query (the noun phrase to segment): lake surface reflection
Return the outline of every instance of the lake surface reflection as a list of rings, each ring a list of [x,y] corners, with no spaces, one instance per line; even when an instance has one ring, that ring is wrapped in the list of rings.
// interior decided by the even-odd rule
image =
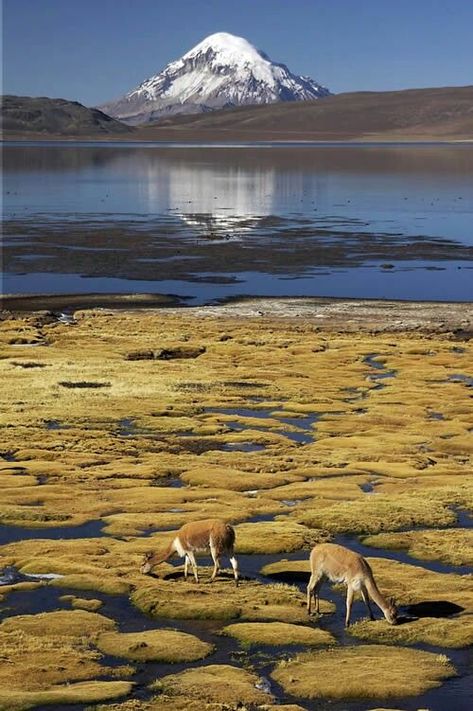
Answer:
[[[4,149],[4,202],[3,293],[169,292],[192,298],[192,304],[238,295],[297,295],[449,300],[472,300],[473,291],[473,145],[416,146],[300,146],[197,147],[148,144],[67,144],[7,144]]]

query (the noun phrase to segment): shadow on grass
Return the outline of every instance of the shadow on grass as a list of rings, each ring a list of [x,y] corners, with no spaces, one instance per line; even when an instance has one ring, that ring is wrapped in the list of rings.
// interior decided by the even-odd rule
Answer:
[[[466,609],[456,604],[445,600],[441,600],[439,601],[426,601],[406,606],[404,609],[407,614],[406,621],[425,617],[434,618],[447,618],[455,615]],[[405,619],[400,617],[398,623]]]

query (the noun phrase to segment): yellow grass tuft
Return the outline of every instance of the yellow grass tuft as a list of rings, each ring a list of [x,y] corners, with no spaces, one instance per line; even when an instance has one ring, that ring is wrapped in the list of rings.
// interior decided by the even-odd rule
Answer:
[[[211,654],[213,650],[213,645],[202,641],[193,635],[173,630],[160,629],[134,633],[108,632],[100,635],[96,643],[98,649],[107,654],[136,661],[187,662],[195,661]]]
[[[242,643],[249,645],[256,644],[260,644],[277,646],[282,645],[297,645],[318,646],[331,644],[335,643],[335,639],[330,633],[323,630],[311,627],[277,622],[258,623],[239,623],[229,625],[223,628],[222,632],[227,635],[234,637]]]
[[[169,697],[185,697],[204,703],[257,705],[270,702],[273,698],[270,694],[260,690],[256,686],[259,677],[248,671],[228,665],[220,664],[186,670],[174,675],[165,676],[152,686]]]
[[[294,695],[312,699],[323,697],[341,699],[382,698],[419,695],[432,688],[438,687],[443,680],[456,674],[454,667],[446,656],[398,647],[392,647],[380,645],[364,645],[350,648],[334,648],[322,651],[304,653],[287,662],[279,662],[271,675],[288,692]]]

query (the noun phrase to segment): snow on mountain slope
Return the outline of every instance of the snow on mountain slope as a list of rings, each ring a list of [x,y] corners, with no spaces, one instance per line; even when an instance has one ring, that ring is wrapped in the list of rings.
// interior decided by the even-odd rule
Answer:
[[[267,55],[257,49],[246,40],[228,33],[220,32],[207,37],[179,59],[170,63],[159,73],[146,80],[122,98],[102,105],[101,110],[112,116],[133,124],[145,123],[163,116],[181,113],[199,113],[219,108],[250,104],[258,104],[315,99],[330,94],[328,90],[309,77],[295,75],[283,64],[272,62]]]

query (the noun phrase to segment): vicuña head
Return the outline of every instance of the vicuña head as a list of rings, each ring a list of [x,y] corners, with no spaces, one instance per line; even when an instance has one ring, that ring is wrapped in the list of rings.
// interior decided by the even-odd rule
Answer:
[[[232,526],[219,519],[209,519],[185,524],[179,530],[167,548],[163,553],[148,552],[144,556],[140,570],[144,574],[149,574],[155,566],[169,559],[175,554],[185,559],[184,566],[184,575],[187,580],[189,562],[192,567],[196,582],[199,582],[195,556],[196,552],[210,552],[214,563],[214,568],[211,578],[213,582],[220,569],[220,559],[223,554],[228,556],[234,572],[235,581],[237,586],[239,581],[238,564],[234,554],[235,532]]]
[[[307,608],[309,615],[311,611],[311,599],[313,594],[316,604],[316,612],[319,613],[319,594],[322,583],[326,580],[337,583],[343,583],[347,586],[346,613],[345,625],[349,627],[352,603],[355,592],[360,591],[369,613],[371,621],[375,619],[370,604],[370,598],[377,604],[390,624],[396,624],[398,616],[397,606],[392,598],[388,600],[380,591],[376,584],[371,568],[365,558],[345,547],[336,544],[324,543],[314,547],[310,554],[311,576],[307,589]]]

